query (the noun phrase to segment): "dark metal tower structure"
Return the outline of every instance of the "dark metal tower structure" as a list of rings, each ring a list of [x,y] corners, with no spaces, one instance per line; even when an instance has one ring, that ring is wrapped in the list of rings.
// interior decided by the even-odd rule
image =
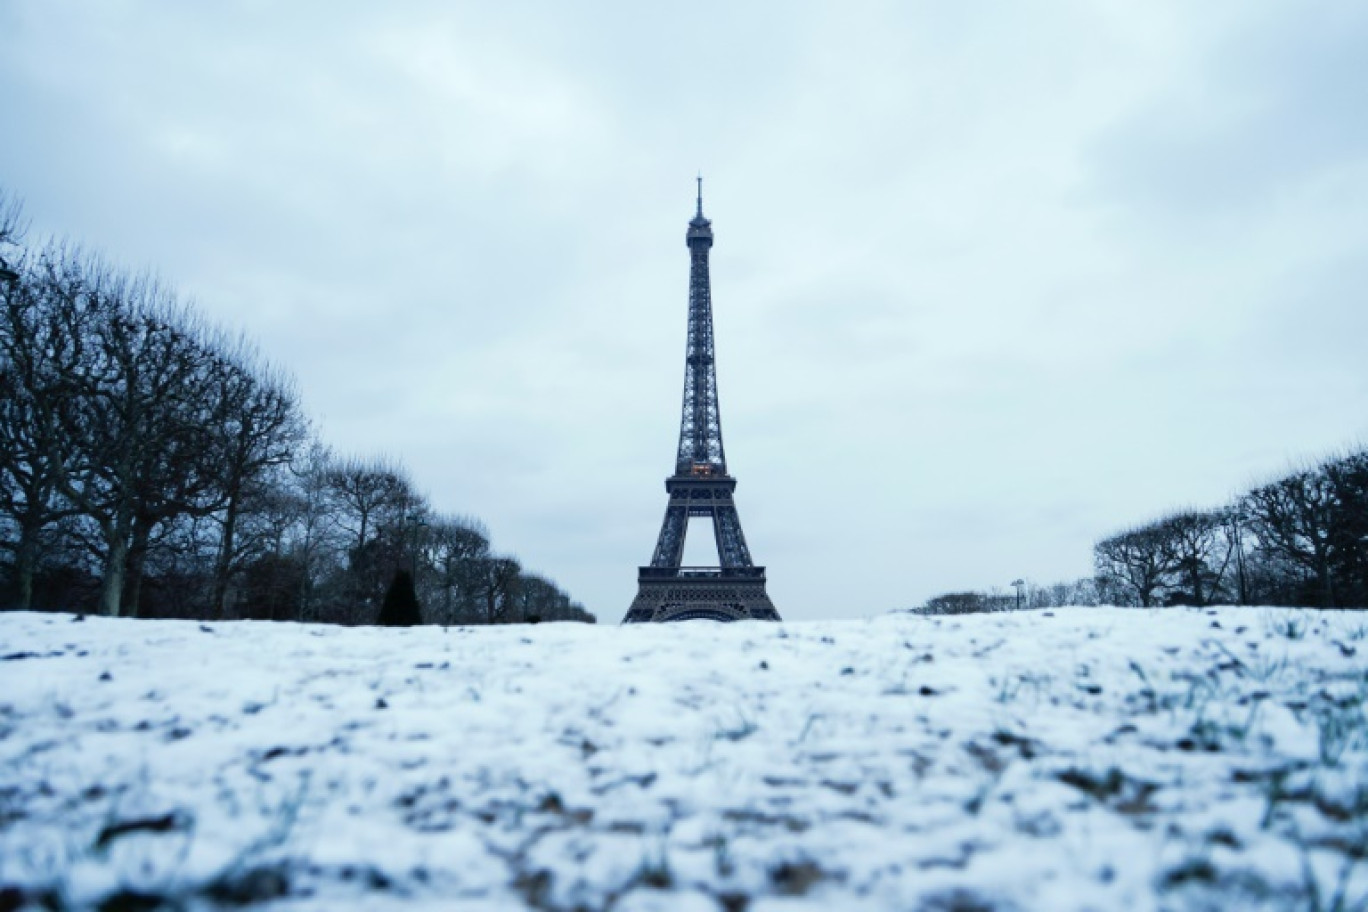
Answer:
[[[714,241],[710,221],[703,216],[700,176],[696,215],[689,223],[686,239],[691,259],[688,332],[680,435],[674,474],[665,480],[669,501],[659,537],[649,566],[639,568],[639,589],[623,623],[704,619],[727,621],[750,619],[779,621],[779,616],[765,591],[765,568],[753,565],[733,499],[736,480],[728,475],[723,445],[715,368],[708,253]],[[690,516],[711,517],[720,565],[713,567],[685,567],[681,565]]]

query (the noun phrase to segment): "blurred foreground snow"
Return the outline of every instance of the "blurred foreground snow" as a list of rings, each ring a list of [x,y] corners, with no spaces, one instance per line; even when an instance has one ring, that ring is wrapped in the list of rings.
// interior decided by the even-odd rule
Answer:
[[[1012,614],[784,624],[365,629],[283,624],[116,620],[45,614],[0,614],[0,908],[68,908],[360,908],[722,910],[1325,909],[1368,902],[1368,613],[1243,608],[1146,610],[1073,608]]]

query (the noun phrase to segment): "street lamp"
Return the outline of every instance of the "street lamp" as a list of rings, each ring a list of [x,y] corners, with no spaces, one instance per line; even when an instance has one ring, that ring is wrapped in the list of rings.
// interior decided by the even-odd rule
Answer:
[[[1016,609],[1020,611],[1022,600],[1022,593],[1025,583],[1024,579],[1019,578],[1013,581],[1010,585],[1016,589]]]
[[[416,583],[418,572],[420,544],[421,530],[428,527],[424,510],[414,508],[406,518],[411,525],[412,533],[411,564],[411,571]]]

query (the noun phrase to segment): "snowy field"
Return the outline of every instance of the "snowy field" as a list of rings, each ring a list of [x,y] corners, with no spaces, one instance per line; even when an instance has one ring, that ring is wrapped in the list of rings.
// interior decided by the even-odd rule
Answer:
[[[1368,613],[1250,609],[1067,609],[997,615],[787,624],[368,629],[279,624],[134,621],[38,614],[0,614],[0,909],[506,909],[716,912],[802,910],[1363,909],[1368,903]]]

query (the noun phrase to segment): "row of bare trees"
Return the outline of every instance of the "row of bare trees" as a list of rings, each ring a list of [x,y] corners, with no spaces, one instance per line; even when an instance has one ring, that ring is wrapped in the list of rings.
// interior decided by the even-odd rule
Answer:
[[[969,590],[943,593],[930,598],[920,606],[910,609],[912,613],[927,615],[953,615],[1051,608],[1069,605],[1099,605],[1105,601],[1105,593],[1100,591],[1094,578],[1083,578],[1078,580],[1041,585],[1025,580],[1017,580],[1010,589],[996,587],[987,591]]]
[[[487,531],[476,520],[436,514],[401,467],[388,460],[338,459],[312,437],[290,379],[258,358],[250,345],[206,326],[165,287],[60,244],[25,248],[19,207],[0,192],[0,519],[0,607],[65,609],[117,615],[373,622],[386,587],[399,568],[412,572],[429,623],[489,623],[530,620],[593,619],[551,581],[524,571],[516,559],[492,552]]]
[[[1095,577],[1041,587],[1019,579],[1011,590],[949,592],[933,597],[913,612],[925,614],[959,614],[1078,605],[1206,605],[1220,603],[1321,607],[1368,607],[1368,450],[1358,450],[1299,470],[1248,491],[1223,507],[1210,510],[1182,510],[1100,540],[1094,546]]]
[[[1291,473],[1275,481],[1257,487],[1217,510],[1185,510],[1101,540],[1093,548],[1098,586],[1116,603],[1141,605],[1174,604],[1201,605],[1224,602],[1326,607],[1359,607],[1368,605],[1368,450],[1359,450]]]

